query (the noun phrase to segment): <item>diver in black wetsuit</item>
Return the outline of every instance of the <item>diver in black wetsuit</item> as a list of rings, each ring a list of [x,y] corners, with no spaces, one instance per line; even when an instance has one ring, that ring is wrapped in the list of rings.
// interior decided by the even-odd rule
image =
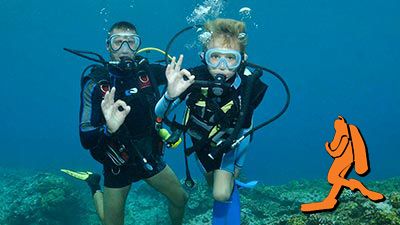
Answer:
[[[140,38],[137,34],[135,26],[127,22],[120,22],[115,24],[110,28],[107,43],[107,49],[110,53],[111,60],[115,65],[107,68],[102,66],[94,66],[89,75],[85,76],[82,81],[83,88],[81,94],[80,123],[80,136],[83,147],[90,150],[93,157],[104,165],[104,194],[100,190],[99,182],[100,178],[98,174],[86,172],[63,171],[81,180],[86,180],[91,188],[97,212],[104,225],[119,225],[124,223],[124,214],[125,202],[132,183],[140,180],[144,181],[168,198],[169,202],[169,213],[172,224],[182,224],[184,209],[188,196],[181,186],[175,174],[163,159],[163,146],[154,126],[154,107],[158,99],[158,84],[166,84],[164,66],[147,63],[146,59],[135,55],[140,45]]]

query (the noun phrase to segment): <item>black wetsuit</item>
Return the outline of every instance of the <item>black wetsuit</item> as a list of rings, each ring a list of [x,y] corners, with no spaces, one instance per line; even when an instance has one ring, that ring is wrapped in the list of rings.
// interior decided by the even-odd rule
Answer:
[[[232,85],[230,89],[225,91],[221,96],[217,96],[208,88],[205,98],[204,93],[200,88],[193,88],[187,96],[180,96],[180,98],[185,97],[187,106],[190,110],[190,116],[187,125],[189,127],[188,132],[194,145],[197,145],[200,140],[205,136],[207,137],[209,133],[204,131],[201,127],[208,126],[212,127],[218,125],[221,132],[227,131],[222,136],[218,135],[214,135],[215,143],[229,137],[229,129],[233,130],[238,120],[240,111],[244,111],[241,106],[248,77],[244,75],[240,76],[238,74],[227,81]],[[219,169],[226,170],[233,173],[233,166],[240,157],[236,156],[236,159],[230,159],[234,153],[218,155],[216,159],[211,159],[208,155],[210,152],[210,147],[214,144],[210,143],[203,148],[196,150],[196,154],[205,172],[210,172]],[[254,83],[251,93],[249,108],[243,124],[242,129],[250,128],[254,111],[262,100],[267,89],[267,85],[263,83],[259,78]],[[213,79],[206,66],[200,66],[190,70],[191,73],[196,75],[196,79],[205,80],[209,80]],[[221,107],[231,101],[233,102],[233,106],[225,113],[221,112]],[[205,101],[206,107],[202,107],[195,104],[200,101]]]
[[[158,99],[158,85],[166,85],[165,72],[165,67],[155,64],[146,65],[139,74],[134,72],[130,75],[118,76],[108,72],[104,67],[99,66],[92,69],[88,79],[85,79],[82,84],[80,115],[80,138],[83,147],[90,150],[93,157],[104,165],[104,184],[106,187],[117,188],[123,187],[139,180],[151,177],[160,172],[166,165],[162,158],[163,154],[162,143],[155,130],[154,123],[154,108],[155,104]],[[112,87],[116,87],[115,101],[120,99],[126,102],[132,109],[125,119],[123,125],[119,128],[117,132],[111,135],[107,132],[104,118],[101,107],[101,103],[105,94]],[[124,147],[128,154],[128,160],[122,165],[118,165],[107,154],[112,148],[117,152],[120,147]],[[153,168],[153,170],[146,170],[136,152],[139,151]]]
[[[203,168],[207,173],[219,169],[223,169],[233,173],[234,171],[233,164],[239,167],[243,165],[238,161],[244,161],[232,151],[228,154],[218,155],[214,160],[208,156],[214,146],[220,141],[226,140],[231,134],[239,118],[240,112],[243,111],[242,102],[249,79],[246,75],[241,75],[237,74],[226,82],[230,83],[230,88],[225,89],[222,95],[216,95],[211,88],[200,87],[194,85],[190,87],[175,100],[168,99],[165,95],[159,102],[156,109],[157,116],[164,117],[181,102],[186,100],[187,109],[187,122],[185,126],[187,127],[187,132],[191,138],[196,154]],[[256,79],[253,85],[251,92],[248,111],[240,129],[245,129],[250,128],[254,111],[262,100],[267,89],[267,85],[263,83],[260,79]],[[212,80],[214,79],[207,69],[207,66],[200,66],[188,70],[195,75],[197,80]],[[225,107],[226,112],[222,112]]]

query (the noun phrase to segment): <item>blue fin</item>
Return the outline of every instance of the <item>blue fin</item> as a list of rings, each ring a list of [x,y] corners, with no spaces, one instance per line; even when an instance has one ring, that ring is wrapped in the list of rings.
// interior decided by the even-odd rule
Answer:
[[[235,182],[239,189],[243,188],[247,188],[251,189],[255,187],[257,185],[258,181],[249,181],[251,182],[244,183],[238,180],[235,180]]]
[[[213,212],[213,216],[212,225],[240,225],[240,197],[237,185],[234,185],[234,188],[229,201],[228,202],[224,202],[214,201]]]

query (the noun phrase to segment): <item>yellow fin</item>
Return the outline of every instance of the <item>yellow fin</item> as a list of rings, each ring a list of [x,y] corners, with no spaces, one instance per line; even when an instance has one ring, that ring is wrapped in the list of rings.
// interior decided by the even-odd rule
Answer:
[[[66,169],[60,169],[60,171],[65,173],[77,179],[85,181],[91,174],[93,174],[92,172],[88,171],[84,172],[78,171],[74,171]]]

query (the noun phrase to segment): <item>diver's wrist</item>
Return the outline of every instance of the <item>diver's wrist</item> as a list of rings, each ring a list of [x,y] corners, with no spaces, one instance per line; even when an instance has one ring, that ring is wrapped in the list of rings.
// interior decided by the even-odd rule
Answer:
[[[168,90],[167,90],[164,95],[164,98],[168,101],[174,101],[177,97],[178,96],[172,97],[171,96],[168,92]]]
[[[113,130],[111,129],[106,125],[104,125],[104,131],[105,135],[110,137],[114,135],[116,131],[117,130]]]

